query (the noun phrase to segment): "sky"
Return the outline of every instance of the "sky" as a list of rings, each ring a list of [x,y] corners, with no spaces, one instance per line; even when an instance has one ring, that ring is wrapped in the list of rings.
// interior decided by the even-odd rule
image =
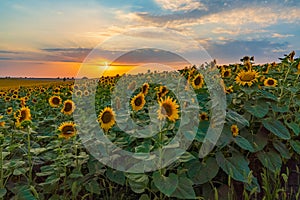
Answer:
[[[149,32],[145,31],[128,40],[120,35],[125,35],[132,30],[147,30],[152,27],[167,29],[184,36],[196,42],[211,58],[216,59],[218,64],[239,63],[240,58],[246,55],[255,57],[255,63],[278,62],[278,58],[294,50],[297,58],[300,53],[300,1],[296,0],[251,1],[243,0],[106,0],[67,1],[53,0],[29,0],[25,1],[19,0],[4,1],[0,2],[0,77],[8,76],[21,77],[76,77],[87,58],[94,52],[94,66],[103,67],[103,61],[109,62],[111,73],[124,73],[133,66],[141,65],[141,60],[148,57],[157,58],[150,61],[164,64],[169,61],[174,49],[181,49],[177,53],[190,57],[197,57],[197,51],[192,51],[193,47],[175,38],[156,31]],[[146,48],[147,55],[143,57],[140,53],[134,54],[140,58],[135,60],[126,45],[141,49]],[[106,54],[131,55],[121,59],[115,58],[118,62],[111,64],[112,58],[104,55]],[[161,51],[149,50],[152,43],[154,48],[160,47]],[[143,63],[150,62],[146,58]],[[143,45],[144,39],[148,45]],[[202,63],[191,63],[197,65]]]

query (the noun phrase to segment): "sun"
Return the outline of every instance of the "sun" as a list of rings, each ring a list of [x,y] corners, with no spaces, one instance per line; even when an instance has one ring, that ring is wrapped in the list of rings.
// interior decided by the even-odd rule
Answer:
[[[162,120],[166,118],[168,118],[170,121],[175,122],[179,117],[178,110],[179,106],[176,102],[176,101],[169,97],[162,99],[159,101],[159,107],[160,105],[158,112],[158,119]]]
[[[101,125],[101,129],[102,128],[106,131],[108,131],[115,123],[115,116],[114,111],[109,107],[107,107],[103,109],[100,113],[98,117],[98,121],[99,121]]]

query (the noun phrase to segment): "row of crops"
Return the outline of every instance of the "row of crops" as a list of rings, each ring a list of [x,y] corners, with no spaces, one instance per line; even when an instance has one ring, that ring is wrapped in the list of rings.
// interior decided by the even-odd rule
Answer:
[[[86,79],[73,82],[58,82],[40,86],[36,85],[0,90],[0,198],[5,199],[170,199],[255,199],[298,199],[300,193],[298,176],[299,172],[298,168],[300,149],[300,85],[299,81],[300,69],[300,60],[293,52],[281,59],[280,63],[269,63],[262,65],[252,64],[252,58],[244,57],[241,64],[223,65],[210,64],[209,69],[201,67],[186,67],[180,70],[158,73],[149,72],[142,75],[105,76],[98,79]],[[212,110],[214,102],[211,85],[220,85],[220,96],[224,95],[226,106],[222,131],[211,150],[203,157],[198,157],[206,138],[207,133],[214,124],[214,114]],[[208,79],[206,73],[214,73],[214,78]],[[130,153],[123,154],[122,150]],[[134,157],[128,155],[139,155]],[[106,140],[110,142],[108,146]]]

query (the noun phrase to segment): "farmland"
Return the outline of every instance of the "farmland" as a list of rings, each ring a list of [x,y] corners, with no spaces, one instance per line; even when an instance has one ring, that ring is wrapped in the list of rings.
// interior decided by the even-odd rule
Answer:
[[[280,63],[270,63],[255,65],[249,57],[245,57],[240,64],[224,65],[210,64],[208,72],[198,67],[185,67],[175,72],[154,73],[150,72],[144,75],[108,76],[95,79],[68,81],[57,80],[7,79],[0,79],[0,198],[5,199],[174,199],[220,199],[225,196],[229,199],[299,199],[300,192],[299,187],[300,122],[299,112],[300,108],[300,60],[292,53],[282,58]],[[198,157],[210,127],[216,127],[214,120],[214,97],[211,92],[217,90],[226,103],[224,121],[221,134],[210,152],[203,157]],[[153,163],[151,159],[161,158],[162,154],[167,162],[162,159]],[[118,148],[136,156],[120,153]],[[106,144],[106,140],[111,142],[116,148]],[[218,78],[205,79],[211,75]],[[293,185],[292,180],[298,182]]]

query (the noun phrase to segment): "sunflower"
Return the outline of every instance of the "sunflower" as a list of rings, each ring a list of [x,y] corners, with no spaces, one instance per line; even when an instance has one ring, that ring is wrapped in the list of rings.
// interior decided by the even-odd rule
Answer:
[[[59,137],[62,138],[69,139],[71,137],[75,136],[77,131],[76,130],[74,122],[65,122],[61,123],[58,129],[60,132]]]
[[[61,112],[65,114],[66,115],[71,115],[74,111],[76,107],[74,102],[71,100],[66,100],[65,102],[64,100],[64,105],[62,109],[61,108]]]
[[[141,92],[145,95],[147,95],[149,88],[149,84],[148,83],[144,83],[142,87],[142,91]]]
[[[85,90],[83,94],[85,95],[83,96],[89,96],[90,92],[87,90]]]
[[[297,70],[296,74],[300,74],[300,62],[298,62],[297,69]]]
[[[27,120],[31,120],[31,116],[30,109],[27,107],[22,107],[22,108],[16,111],[15,116],[14,116],[17,122],[16,123],[18,128],[20,126],[22,122]]]
[[[178,110],[179,105],[175,102],[177,101],[169,97],[168,97],[164,99],[161,98],[159,102],[160,107],[158,111],[158,119],[160,119],[161,120],[166,118],[166,117],[171,121],[175,122],[175,120],[179,119]]]
[[[5,121],[1,121],[0,123],[0,127],[4,127],[5,125]]]
[[[145,103],[146,103],[145,98],[143,93],[140,93],[138,94],[134,97],[132,98],[131,103],[132,108],[134,111],[138,111],[142,109],[144,107]]]
[[[199,117],[201,121],[207,121],[208,119],[208,114],[205,112],[203,112],[199,114]]]
[[[231,128],[232,135],[235,137],[239,134],[239,130],[237,126],[238,125],[232,125]]]
[[[76,98],[77,97],[81,97],[83,93],[82,92],[81,90],[77,90],[75,93]]]
[[[59,94],[60,92],[60,88],[58,87],[56,87],[53,91],[54,94]]]
[[[254,82],[258,82],[257,77],[258,79],[259,75],[257,71],[253,70],[245,71],[243,70],[237,74],[235,81],[237,84],[245,86],[246,84],[251,87]]]
[[[233,86],[232,85],[228,87],[225,87],[225,93],[228,94],[232,93],[233,91]]]
[[[229,78],[231,75],[231,69],[223,69],[222,72],[222,78]]]
[[[196,75],[194,79],[192,81],[192,85],[194,89],[199,89],[203,87],[204,81],[202,74],[197,74],[199,75]]]
[[[114,111],[109,107],[107,107],[103,109],[100,113],[98,117],[98,121],[99,121],[101,125],[101,129],[102,128],[106,131],[108,131],[115,123],[115,116]]]
[[[53,96],[51,97],[50,97],[48,101],[50,105],[50,106],[55,108],[59,107],[59,106],[62,102],[62,100],[60,96]]]
[[[11,97],[9,96],[5,96],[4,100],[7,102],[11,101]]]
[[[169,92],[166,86],[160,86],[159,88],[159,92],[161,95],[162,98],[164,96]]]
[[[11,107],[7,108],[6,112],[8,115],[12,114],[13,110],[13,109],[14,108]]]
[[[264,80],[264,86],[275,87],[276,87],[277,83],[277,80],[276,80],[272,78],[268,78]]]

